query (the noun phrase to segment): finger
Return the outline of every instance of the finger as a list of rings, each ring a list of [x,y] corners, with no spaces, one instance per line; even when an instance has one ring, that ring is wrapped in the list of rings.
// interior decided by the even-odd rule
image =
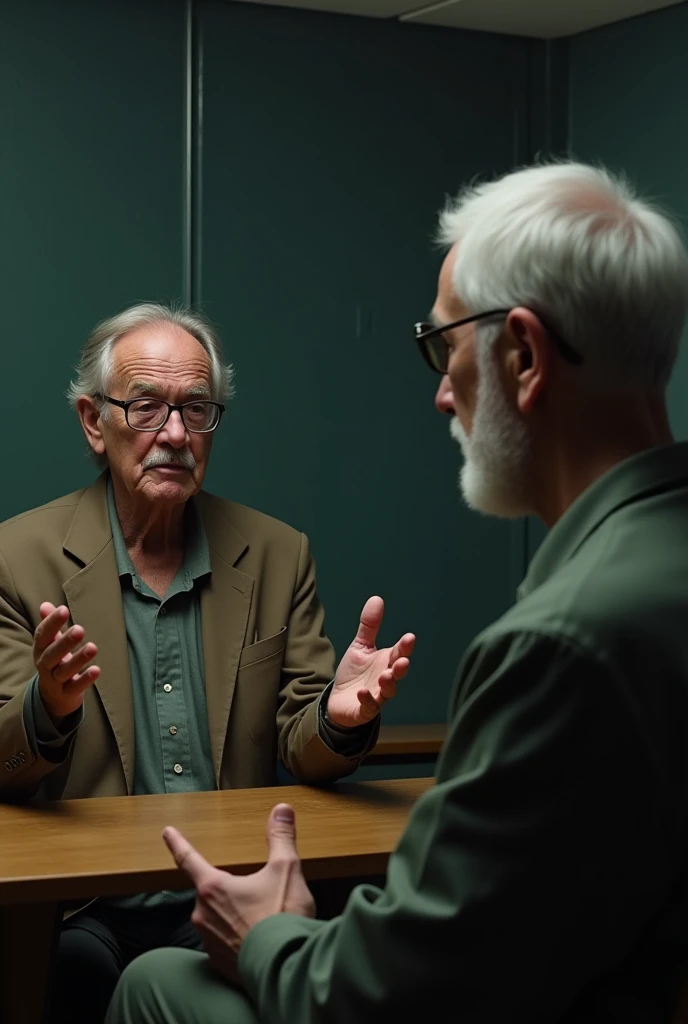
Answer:
[[[355,641],[367,647],[374,647],[376,643],[377,635],[382,622],[384,611],[384,602],[382,598],[378,596],[372,596],[366,602],[363,608]]]
[[[360,704],[360,709],[358,717],[359,724],[368,724],[380,715],[384,701],[375,699],[368,691],[360,691],[358,695]]]
[[[68,679],[72,679],[77,673],[82,672],[93,659],[98,652],[98,649],[94,643],[85,643],[83,647],[67,654],[57,664],[52,671],[52,678],[58,683],[66,683]]]
[[[99,666],[90,666],[89,668],[68,680],[64,687],[64,691],[70,695],[77,695],[83,692],[97,680],[101,674],[101,670]]]
[[[191,921],[197,929],[201,938],[203,947],[209,958],[211,965],[235,985],[239,985],[237,965],[237,948],[239,944],[235,936],[226,936],[226,928],[222,928],[222,921],[217,924],[195,911]],[[208,909],[204,904],[203,910],[207,913]]]
[[[363,688],[357,692],[357,697],[362,708],[368,715],[371,718],[375,717],[379,712],[384,701],[380,696],[374,696],[368,688]]]
[[[54,636],[50,642],[45,644],[42,651],[41,658],[46,667],[52,667],[64,658],[66,654],[71,652],[83,639],[84,635],[83,627],[75,625],[64,631],[58,631]]]
[[[55,638],[68,620],[69,612],[65,605],[55,608],[47,602],[41,605],[39,611],[43,619],[36,628],[34,635],[34,646],[37,651],[43,651]],[[43,615],[45,610],[47,614]]]
[[[402,679],[407,675],[410,665],[408,658],[403,657],[396,660],[389,671],[391,671],[393,680],[396,682]]]
[[[73,654],[68,653],[63,660],[56,665],[52,670],[52,676],[56,683],[64,684],[72,680],[87,667],[97,654],[97,648],[95,644],[88,643]]]
[[[404,659],[399,659],[392,668],[383,671],[378,678],[379,695],[386,701],[396,694],[396,684],[399,679],[403,678],[408,669],[408,662]]]
[[[48,646],[44,650],[40,658],[41,667],[51,671],[61,664],[70,653],[74,656],[74,652],[84,638],[85,632],[82,626],[75,625],[61,634]],[[94,649],[91,657],[95,651],[95,645],[90,644],[84,645]]]
[[[231,927],[225,919],[219,915],[210,903],[197,895],[195,906],[191,916],[191,921],[194,926],[203,935],[207,934],[216,936],[222,939],[229,931],[231,934]]]
[[[176,828],[169,826],[161,834],[177,865],[190,879],[196,888],[209,878],[215,870]]]
[[[194,918],[192,914],[192,922],[198,931],[201,938],[203,947],[214,966],[221,968],[228,953],[228,947],[216,927],[204,919]]]
[[[268,818],[266,830],[268,850],[268,863],[273,863],[278,860],[291,860],[298,859],[296,843],[296,830],[295,813],[292,807],[285,803],[280,803],[273,808]]]
[[[390,667],[399,657],[409,658],[413,651],[415,646],[416,638],[414,634],[410,633],[405,633],[400,639],[396,645],[392,649],[390,653],[389,663]]]
[[[373,705],[379,710],[385,702],[396,695],[396,688],[397,678],[402,678],[408,668],[408,662],[404,671],[402,662],[401,675],[396,677],[394,673],[394,669],[386,669],[379,675],[376,686],[371,690],[362,688],[357,694],[359,701],[363,706],[371,708]],[[398,663],[395,663],[395,668]]]
[[[55,606],[49,602],[43,602],[39,608],[39,613],[42,621],[46,618],[56,610],[57,606]]]

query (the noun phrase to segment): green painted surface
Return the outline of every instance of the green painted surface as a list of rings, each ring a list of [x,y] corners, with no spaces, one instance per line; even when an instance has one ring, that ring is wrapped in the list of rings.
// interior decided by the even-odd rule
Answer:
[[[114,2],[83,0],[7,0],[0,5],[0,196],[0,256],[3,312],[2,337],[4,451],[0,520],[89,482],[94,477],[81,432],[63,397],[82,340],[96,321],[141,298],[180,298],[182,283],[182,177],[184,69],[184,12],[182,0],[121,0]]]
[[[504,171],[514,163],[524,121],[528,46],[521,40],[239,4],[203,3],[201,20],[204,75],[201,296],[204,308],[219,325],[237,369],[237,397],[218,437],[209,478],[213,489],[281,517],[309,534],[318,564],[320,590],[328,613],[328,630],[339,652],[353,638],[362,601],[371,593],[382,593],[389,607],[383,642],[411,628],[419,637],[413,673],[386,712],[386,721],[443,720],[456,666],[467,641],[511,602],[522,552],[522,526],[493,522],[463,510],[455,487],[460,456],[432,402],[437,380],[422,364],[412,339],[412,323],[425,317],[433,301],[440,256],[429,240],[444,196],[474,174]]]
[[[685,43],[688,36],[688,4],[684,3],[575,37],[570,44],[570,128],[572,152],[580,159],[601,161],[613,168],[625,170],[644,192],[677,215],[688,231],[688,178],[686,171],[688,140],[686,133],[686,99],[688,95],[685,54]],[[685,344],[670,389],[670,406],[674,428],[680,439],[688,438],[688,352]]]

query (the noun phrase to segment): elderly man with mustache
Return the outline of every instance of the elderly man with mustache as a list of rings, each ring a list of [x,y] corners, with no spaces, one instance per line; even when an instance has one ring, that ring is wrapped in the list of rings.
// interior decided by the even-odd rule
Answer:
[[[376,637],[383,617],[383,600],[374,596],[364,606],[358,633],[338,667],[323,627],[324,613],[316,592],[314,566],[306,537],[278,520],[201,491],[214,434],[231,390],[231,367],[223,361],[220,342],[211,325],[195,312],[147,303],[133,307],[98,325],[85,344],[69,396],[93,453],[105,471],[95,484],[0,525],[0,797],[51,799],[206,790],[274,784],[278,757],[300,781],[328,781],[351,773],[375,741],[379,711],[407,670],[415,638],[406,633],[393,648],[377,650]],[[121,970],[140,952],[165,945],[200,949],[199,935],[191,923],[192,893],[160,893],[99,900],[68,917],[61,934],[50,1022],[101,1022]]]

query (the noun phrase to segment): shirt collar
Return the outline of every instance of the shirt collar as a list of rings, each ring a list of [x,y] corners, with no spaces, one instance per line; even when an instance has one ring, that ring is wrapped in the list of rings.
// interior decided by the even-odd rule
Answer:
[[[623,461],[605,474],[579,496],[552,529],[533,558],[527,574],[518,591],[519,599],[525,597],[546,581],[564,564],[571,559],[601,524],[618,510],[651,495],[688,486],[688,441],[650,449]]]
[[[189,581],[195,581],[211,573],[209,546],[196,501],[192,498],[186,503],[185,514],[185,551],[182,572]],[[118,575],[122,576],[129,575],[134,579],[137,573],[126,548],[116,509],[112,479],[108,474],[107,489],[107,503]]]

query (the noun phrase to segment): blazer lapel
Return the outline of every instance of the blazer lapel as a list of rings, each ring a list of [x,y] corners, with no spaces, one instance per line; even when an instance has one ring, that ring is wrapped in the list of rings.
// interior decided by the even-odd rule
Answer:
[[[64,590],[72,620],[83,626],[88,640],[92,640],[99,647],[95,661],[101,668],[101,676],[94,685],[102,702],[117,743],[129,793],[133,792],[135,738],[133,708],[126,636],[120,587],[107,508],[106,487],[107,476],[103,474],[94,485],[86,490],[79,505],[64,543],[64,549],[84,564],[83,568],[64,583]]]
[[[202,591],[201,611],[206,700],[213,765],[218,786],[227,728],[241,652],[244,647],[254,582],[252,578],[235,567],[235,563],[247,547],[247,542],[216,507],[201,496],[199,505],[210,550],[211,578]]]

